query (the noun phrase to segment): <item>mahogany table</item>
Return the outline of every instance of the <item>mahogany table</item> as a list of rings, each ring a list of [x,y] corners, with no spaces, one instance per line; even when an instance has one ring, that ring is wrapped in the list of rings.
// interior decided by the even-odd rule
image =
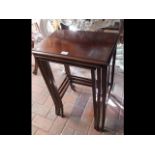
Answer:
[[[88,86],[92,87],[93,100],[94,118],[94,126],[96,130],[100,131],[104,131],[104,127],[106,107],[106,99],[111,90],[113,83],[114,75],[114,71],[116,51],[116,47],[118,36],[118,34],[112,33],[99,32],[81,31],[76,31],[76,32],[68,30],[57,30],[50,36],[44,39],[33,51],[34,57],[38,64],[42,74],[51,96],[54,102],[56,115],[59,115],[63,117],[63,104],[61,100],[67,89],[69,85],[74,89],[74,83]],[[49,64],[50,61],[53,62],[64,64],[65,69],[66,73],[66,76],[59,88],[56,87],[52,71]],[[80,77],[71,75],[70,66],[75,66],[90,69],[91,75],[91,79],[85,78]]]

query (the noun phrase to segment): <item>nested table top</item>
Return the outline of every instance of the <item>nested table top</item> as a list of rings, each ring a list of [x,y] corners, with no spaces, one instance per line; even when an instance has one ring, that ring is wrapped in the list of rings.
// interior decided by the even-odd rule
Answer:
[[[112,33],[99,32],[81,31],[60,30],[53,33],[48,37],[41,41],[39,45],[34,49],[33,48],[33,53],[38,52],[36,53],[44,54],[48,54],[48,56],[55,57],[65,58],[77,61],[93,63],[98,64],[106,64],[108,63],[110,59],[118,37],[118,34]]]

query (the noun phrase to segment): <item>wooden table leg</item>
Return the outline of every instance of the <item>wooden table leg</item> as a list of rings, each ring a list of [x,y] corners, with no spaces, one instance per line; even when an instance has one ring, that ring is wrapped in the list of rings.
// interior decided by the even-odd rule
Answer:
[[[108,87],[107,82],[108,82],[107,77],[107,66],[103,67],[102,68],[102,101],[100,103],[100,129],[101,131],[105,131],[104,128],[105,122],[106,108],[106,103],[107,89],[107,85]]]
[[[109,93],[110,93],[113,86],[114,76],[115,66],[116,52],[116,47],[115,47],[113,55],[112,64],[111,78],[110,81],[110,89]]]
[[[96,97],[96,82],[95,73],[95,69],[91,69],[92,84],[92,90],[93,98],[93,102],[94,116],[94,128],[97,130],[99,130],[99,124],[98,126],[99,122],[99,116],[97,104]]]
[[[59,94],[57,89],[55,85],[54,78],[53,74],[48,61],[45,61],[37,58],[37,61],[42,74],[46,84],[53,100],[55,107],[55,111],[56,115],[59,115],[63,117],[63,105]]]
[[[70,85],[71,89],[75,91],[75,87],[72,83],[71,73],[70,68],[68,64],[64,64],[65,70],[66,73],[69,80]]]
[[[102,114],[100,113],[102,113],[101,108],[102,104],[101,106],[102,100],[102,96],[103,92],[102,91],[102,86],[101,88],[102,84],[101,74],[102,76],[101,72],[101,68],[97,68],[97,106],[98,112],[97,110],[98,116],[98,127],[100,131],[100,124],[102,117],[101,119]]]
[[[37,75],[38,69],[38,64],[35,58],[35,66],[33,72],[34,75]]]
[[[104,127],[105,117],[106,106],[105,101],[106,103],[107,81],[107,67],[103,68],[99,67],[97,69],[97,79],[96,81],[95,74],[95,70],[93,69],[91,69],[92,81],[92,86],[93,98],[94,114],[94,126],[96,130],[100,131],[104,131]]]

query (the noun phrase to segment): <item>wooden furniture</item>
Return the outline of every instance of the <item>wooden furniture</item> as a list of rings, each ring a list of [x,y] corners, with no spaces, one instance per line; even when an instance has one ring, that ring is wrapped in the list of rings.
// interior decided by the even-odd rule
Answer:
[[[120,21],[115,23],[114,25],[109,27],[104,28],[97,30],[100,31],[108,32],[111,33],[109,32],[114,33],[118,33],[119,34],[118,41],[118,42],[123,44],[124,42],[124,20],[122,19],[120,19]]]
[[[35,75],[37,75],[38,67],[38,65],[35,59],[35,63],[33,73]],[[34,48],[34,40],[31,40],[31,47]]]
[[[69,30],[69,26],[67,26],[62,23],[60,23],[61,29],[65,30]]]
[[[36,22],[32,24],[32,28],[34,28],[37,33],[41,33],[40,30],[39,26],[37,22]],[[38,69],[38,65],[35,59],[35,64],[33,72],[34,75],[37,75]],[[31,44],[32,42],[31,47],[34,48],[34,41],[35,43],[33,36],[31,42]],[[33,33],[33,32],[32,31],[32,33]]]
[[[109,33],[101,32],[93,32],[79,31],[75,32],[67,30],[60,30],[55,32],[50,36],[46,38],[39,44],[37,48],[33,49],[33,53],[38,64],[44,79],[51,95],[53,99],[55,106],[56,114],[63,117],[63,104],[61,100],[67,89],[69,84],[73,89],[74,83],[92,87],[93,100],[94,116],[94,126],[96,130],[100,131],[104,131],[105,113],[106,107],[106,103],[105,105],[107,94],[111,93],[110,92],[113,84],[116,49],[116,45],[118,37],[118,34]],[[59,88],[56,87],[52,71],[49,64],[50,61],[60,63],[65,65],[66,76]],[[91,79],[79,77],[71,75],[69,66],[75,66],[90,69],[91,75]],[[112,67],[113,68],[109,67],[110,61],[112,61]]]

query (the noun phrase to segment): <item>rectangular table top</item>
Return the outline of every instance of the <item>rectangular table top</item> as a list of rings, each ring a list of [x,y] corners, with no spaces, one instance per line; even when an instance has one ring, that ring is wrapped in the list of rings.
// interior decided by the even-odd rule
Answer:
[[[55,57],[65,58],[77,61],[93,63],[98,64],[106,64],[108,63],[111,56],[114,48],[116,44],[118,36],[118,34],[114,33],[97,32],[85,31],[78,31],[62,30],[58,30],[53,33],[48,37],[42,40],[38,45],[38,46],[33,49],[33,53],[48,54],[48,56]]]

